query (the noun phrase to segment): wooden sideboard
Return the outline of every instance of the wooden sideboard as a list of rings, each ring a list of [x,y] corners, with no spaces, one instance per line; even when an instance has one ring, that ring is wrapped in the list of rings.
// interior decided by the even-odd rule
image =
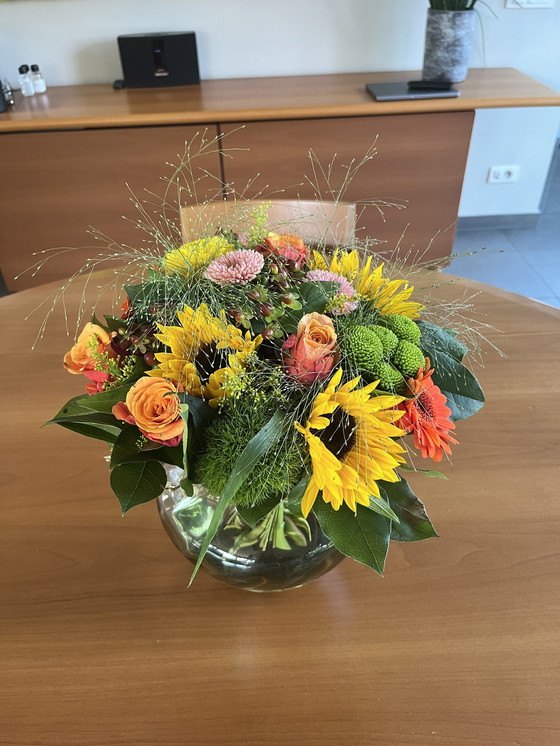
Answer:
[[[320,195],[325,199],[339,190],[348,165],[361,159],[374,142],[378,154],[361,168],[346,191],[345,199],[358,202],[381,201],[362,210],[358,235],[380,240],[379,250],[435,259],[450,254],[474,112],[482,108],[560,105],[560,95],[514,69],[471,69],[458,98],[378,103],[365,90],[365,83],[386,80],[406,80],[418,76],[418,72],[370,73],[203,81],[200,85],[168,89],[113,90],[109,85],[74,86],[49,89],[46,94],[26,99],[17,97],[15,109],[0,115],[0,161],[3,170],[0,185],[0,267],[9,290],[17,290],[70,276],[102,247],[87,231],[91,225],[117,243],[138,246],[145,236],[133,226],[136,212],[130,203],[131,190],[150,210],[163,190],[162,178],[172,173],[169,164],[177,162],[187,140],[220,137],[220,150],[213,148],[194,165],[200,179],[197,200],[216,195],[216,184],[229,183],[248,197],[312,198],[318,196],[306,177],[312,177],[309,149],[325,167],[336,157],[329,183],[319,178]],[[40,271],[15,277],[58,247],[84,247],[78,251],[56,251]],[[379,210],[382,202],[401,205]]]

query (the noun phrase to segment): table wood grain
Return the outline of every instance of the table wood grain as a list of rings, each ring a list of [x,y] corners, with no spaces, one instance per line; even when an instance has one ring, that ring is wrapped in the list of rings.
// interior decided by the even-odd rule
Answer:
[[[154,504],[138,507],[123,519],[108,486],[104,445],[55,428],[38,429],[69,397],[81,391],[81,382],[63,372],[60,358],[72,341],[63,335],[63,313],[58,313],[35,351],[30,351],[40,317],[23,318],[48,293],[43,286],[2,299],[2,362],[0,378],[3,392],[0,617],[0,745],[5,746],[176,746],[187,744],[197,746],[553,746],[560,743],[559,590],[560,493],[558,414],[560,338],[560,312],[507,293],[442,276],[438,295],[449,298],[479,293],[475,301],[481,319],[497,327],[488,337],[510,356],[505,360],[489,350],[479,374],[489,400],[480,414],[460,424],[452,464],[443,464],[450,481],[420,479],[413,484],[426,503],[441,538],[417,544],[391,544],[385,579],[349,560],[308,587],[280,594],[253,594],[229,588],[201,574],[189,592],[186,587],[190,568],[162,531]],[[71,312],[80,298],[77,287],[67,298]]]
[[[231,79],[204,80],[198,85],[177,87],[113,90],[109,84],[70,86],[49,88],[46,94],[25,98],[18,95],[15,108],[0,116],[0,132],[67,129],[90,127],[115,127],[313,118],[348,116],[371,116],[392,114],[461,111],[489,108],[560,105],[560,93],[512,68],[470,68],[467,80],[457,86],[461,93],[459,98],[385,102],[375,102],[365,88],[366,83],[404,81],[421,78],[420,71],[393,71]]]

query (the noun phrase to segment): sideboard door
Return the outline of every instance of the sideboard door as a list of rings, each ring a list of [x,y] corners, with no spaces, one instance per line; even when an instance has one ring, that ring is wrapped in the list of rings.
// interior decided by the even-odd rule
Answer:
[[[151,215],[166,187],[162,177],[169,177],[173,170],[169,163],[177,164],[185,149],[185,141],[191,141],[191,153],[198,150],[202,135],[211,142],[217,134],[216,125],[186,126],[181,125],[110,129],[9,133],[0,135],[0,162],[2,166],[0,185],[0,267],[9,290],[17,290],[69,277],[105,247],[87,233],[89,225],[106,234],[113,242],[140,248],[149,237],[121,216],[136,220],[141,216],[131,203],[127,184]],[[190,196],[189,201],[200,201],[220,190],[220,160],[215,144],[203,155],[192,162],[197,180],[197,193]],[[39,260],[53,254],[37,275],[27,271],[17,281],[13,278]],[[77,251],[39,253],[58,247],[85,247]],[[172,190],[168,199],[173,200],[176,195]]]
[[[431,260],[450,255],[469,143],[474,112],[439,113],[265,122],[221,125],[222,148],[232,156],[224,158],[224,179],[248,198],[258,199],[273,198],[330,199],[340,191],[348,172],[345,166],[355,167],[374,143],[377,154],[360,168],[350,181],[343,197],[347,201],[379,201],[376,205],[365,206],[360,218],[358,236],[377,239],[381,242],[375,249],[392,257],[398,256],[418,260]],[[309,157],[311,150],[319,163],[313,167]],[[400,209],[385,203],[402,204]]]

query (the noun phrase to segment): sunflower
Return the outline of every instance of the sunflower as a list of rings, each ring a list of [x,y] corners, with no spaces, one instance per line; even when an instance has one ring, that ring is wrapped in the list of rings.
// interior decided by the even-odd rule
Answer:
[[[166,253],[162,260],[162,269],[169,274],[177,273],[187,279],[192,277],[206,267],[213,261],[224,254],[234,249],[234,245],[221,235],[193,241]]]
[[[343,251],[336,249],[329,264],[321,253],[314,251],[311,261],[311,266],[316,269],[327,270],[340,275],[349,280],[360,295],[371,302],[376,309],[382,314],[398,314],[413,319],[418,317],[423,306],[419,303],[408,300],[414,291],[414,286],[409,285],[405,279],[391,281],[382,277],[384,263],[379,265],[372,271],[371,267],[372,257],[368,257],[362,267],[358,251]]]
[[[220,399],[226,396],[239,386],[235,385],[244,374],[248,360],[262,340],[260,336],[253,339],[248,331],[244,337],[241,330],[227,323],[224,312],[220,317],[213,317],[205,303],[195,310],[187,306],[177,314],[181,326],[165,326],[159,325],[160,333],[154,336],[169,348],[170,352],[155,353],[159,366],[146,374],[175,381],[178,386],[194,396],[209,400],[210,405],[216,407]]]
[[[399,406],[405,413],[399,425],[408,433],[413,432],[415,445],[421,452],[422,457],[432,459],[437,462],[441,461],[444,453],[451,454],[450,444],[459,443],[450,435],[450,431],[455,429],[455,425],[449,418],[452,412],[446,405],[446,398],[439,388],[433,382],[431,377],[434,371],[430,367],[430,361],[426,357],[426,367],[420,369],[416,377],[407,379],[407,384],[414,398],[404,400]]]
[[[313,403],[310,416],[304,427],[298,421],[293,425],[306,439],[312,465],[312,476],[302,500],[302,514],[307,517],[320,491],[323,499],[337,511],[344,502],[355,512],[357,504],[369,505],[371,496],[380,497],[380,492],[376,480],[395,482],[400,480],[394,469],[405,460],[399,455],[405,451],[394,439],[403,435],[403,431],[393,424],[403,415],[395,407],[402,401],[402,397],[386,395],[380,396],[369,396],[378,384],[374,382],[356,390],[360,376],[339,387],[343,369],[339,369],[334,375],[325,390],[317,395]]]

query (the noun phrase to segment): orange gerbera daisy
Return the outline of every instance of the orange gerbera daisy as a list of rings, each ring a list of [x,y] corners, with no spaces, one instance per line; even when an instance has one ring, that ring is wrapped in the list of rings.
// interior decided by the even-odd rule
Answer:
[[[421,452],[423,458],[430,458],[437,462],[441,461],[444,453],[451,454],[450,444],[458,443],[449,432],[455,429],[455,424],[450,420],[451,410],[446,405],[446,398],[439,388],[433,382],[431,377],[434,371],[430,366],[430,361],[427,357],[425,368],[421,368],[415,378],[406,379],[413,398],[403,400],[397,407],[406,412],[399,422],[399,426],[408,433],[413,432],[415,445]]]

